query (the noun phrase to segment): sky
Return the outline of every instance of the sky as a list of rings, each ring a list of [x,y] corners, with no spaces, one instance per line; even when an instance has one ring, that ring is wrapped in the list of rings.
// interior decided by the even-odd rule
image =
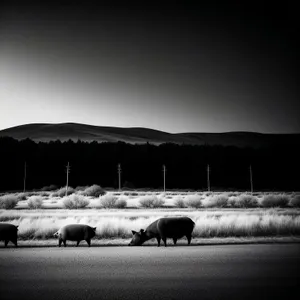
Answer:
[[[270,133],[300,133],[300,112],[298,79],[299,63],[299,19],[295,5],[286,1],[279,4],[266,4],[262,1],[230,1],[203,5],[200,1],[173,1],[157,4],[153,1],[142,1],[120,5],[111,1],[44,1],[36,2],[11,0],[0,5],[0,130],[10,127],[30,123],[57,123],[72,122],[103,126],[132,127],[146,127],[174,133],[185,132],[209,132],[250,131]]]

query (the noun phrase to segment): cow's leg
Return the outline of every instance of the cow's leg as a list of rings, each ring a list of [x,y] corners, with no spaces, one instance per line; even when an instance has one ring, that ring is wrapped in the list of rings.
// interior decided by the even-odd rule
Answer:
[[[177,238],[173,238],[174,245],[176,245],[177,241]]]

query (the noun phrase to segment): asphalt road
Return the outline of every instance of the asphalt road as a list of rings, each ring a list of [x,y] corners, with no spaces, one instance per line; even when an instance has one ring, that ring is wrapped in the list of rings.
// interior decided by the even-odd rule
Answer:
[[[98,299],[202,299],[252,299],[287,299],[292,296],[299,298],[300,294],[300,244],[269,244],[267,245],[236,245],[159,247],[150,246],[138,247],[96,247],[38,248],[0,249],[0,299]]]

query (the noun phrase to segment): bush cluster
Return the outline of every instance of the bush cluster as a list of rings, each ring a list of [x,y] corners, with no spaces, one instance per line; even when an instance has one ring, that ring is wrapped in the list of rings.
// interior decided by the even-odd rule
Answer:
[[[297,195],[294,195],[290,201],[291,206],[296,207],[300,207],[300,194],[295,194]]]
[[[192,208],[196,208],[196,209],[201,207],[202,205],[202,200],[200,195],[189,195],[185,197],[185,202],[186,206]]]
[[[96,186],[95,184],[91,186],[86,188],[83,192],[82,194],[86,196],[95,197],[97,197],[105,195],[105,191],[104,190],[101,186],[97,185]]]
[[[142,196],[139,201],[140,206],[144,208],[156,208],[163,207],[164,203],[165,205],[165,201],[162,197],[158,197],[154,195],[145,195],[147,196]]]
[[[17,196],[18,200],[26,200],[28,195],[26,194],[28,193],[20,192],[22,193],[18,193]]]
[[[8,194],[0,197],[0,208],[3,209],[13,209],[17,204],[19,200],[17,196],[12,194]]]
[[[43,198],[40,196],[32,196],[27,200],[27,204],[30,209],[35,209],[42,208],[43,204]]]
[[[283,194],[277,194],[279,195],[274,194],[270,194],[264,196],[261,202],[261,205],[264,207],[285,207],[289,204],[290,200],[288,196]]]
[[[175,207],[181,208],[185,208],[186,206],[186,205],[183,198],[180,196],[176,196],[174,199],[174,203]]]
[[[208,208],[222,208],[227,206],[228,201],[228,197],[229,196],[225,195],[220,194],[222,195],[217,195],[208,197],[202,200],[202,203],[203,207]]]
[[[53,193],[52,196],[55,197],[61,197],[61,198],[66,196],[66,187],[63,187]],[[74,193],[75,191],[72,187],[68,187],[67,194],[68,195],[70,195]]]
[[[251,195],[243,194],[245,195],[240,195],[235,197],[231,197],[228,202],[229,206],[239,208],[249,208],[258,207],[258,202],[257,197]]]
[[[63,202],[63,206],[68,209],[75,209],[84,208],[89,205],[90,201],[83,196],[81,195],[72,194],[72,195],[64,197]]]
[[[42,189],[41,187],[41,191],[53,191],[58,189],[59,188],[55,185],[50,185],[48,186],[44,186]]]
[[[126,207],[127,206],[127,202],[125,198],[126,197],[120,197],[119,199],[115,196],[111,194],[107,194],[103,196],[102,196],[99,198],[100,204],[101,207],[106,208],[117,208],[121,209]]]

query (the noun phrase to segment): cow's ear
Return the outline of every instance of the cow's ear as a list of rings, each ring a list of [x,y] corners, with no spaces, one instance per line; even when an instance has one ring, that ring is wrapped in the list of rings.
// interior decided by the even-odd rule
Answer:
[[[141,229],[140,232],[141,234],[144,233],[144,229]]]
[[[132,230],[132,234],[134,235],[138,232]]]

